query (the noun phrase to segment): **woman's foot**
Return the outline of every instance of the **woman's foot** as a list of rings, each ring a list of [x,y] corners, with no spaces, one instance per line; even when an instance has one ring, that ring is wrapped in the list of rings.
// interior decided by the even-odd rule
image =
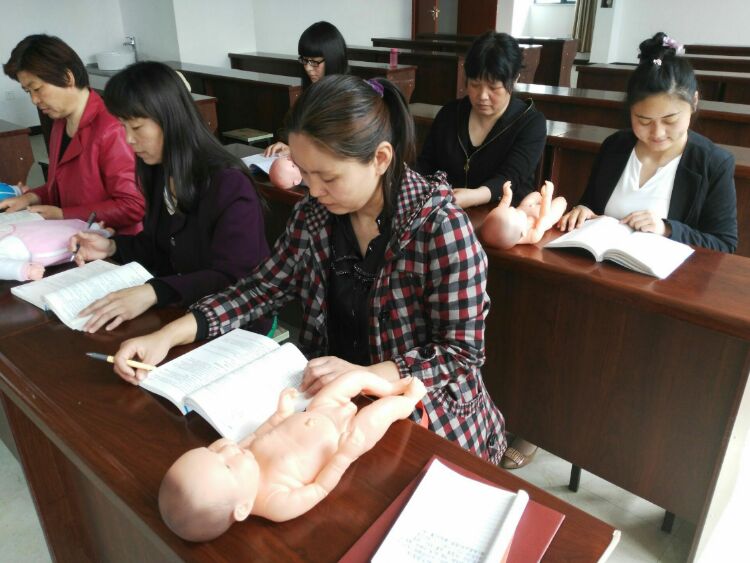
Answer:
[[[538,448],[537,446],[517,436],[512,443],[512,445],[507,448],[501,461],[501,467],[511,470],[520,468],[530,463],[535,455]]]

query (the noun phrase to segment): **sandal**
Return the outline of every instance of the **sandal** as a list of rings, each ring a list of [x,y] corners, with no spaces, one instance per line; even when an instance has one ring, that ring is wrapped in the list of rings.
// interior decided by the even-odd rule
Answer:
[[[523,467],[532,461],[538,449],[536,445],[532,444],[521,439],[516,439],[517,447],[510,446],[507,448],[501,461],[501,466],[506,469],[511,470],[517,469]],[[527,452],[528,453],[522,453],[521,449]]]

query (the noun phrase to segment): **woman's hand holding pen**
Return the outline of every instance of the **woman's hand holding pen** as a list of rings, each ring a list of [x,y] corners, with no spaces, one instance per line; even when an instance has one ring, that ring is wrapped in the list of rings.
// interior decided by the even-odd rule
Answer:
[[[168,324],[156,332],[143,336],[124,341],[114,356],[114,370],[121,378],[130,383],[136,385],[146,377],[148,373],[145,369],[134,369],[127,364],[127,360],[136,359],[146,364],[157,365],[162,361],[173,346],[190,343],[195,340],[197,332],[197,323],[193,314],[189,313]]]
[[[116,251],[116,245],[115,241],[96,233],[82,231],[71,237],[68,248],[74,252],[79,244],[78,250],[75,256],[75,261],[78,266],[82,266],[87,262],[98,259],[105,259],[114,255]]]
[[[156,293],[150,283],[141,285],[112,292],[90,304],[79,313],[79,317],[91,316],[83,327],[84,332],[94,333],[107,323],[106,330],[111,331],[125,321],[135,318],[157,303]]]

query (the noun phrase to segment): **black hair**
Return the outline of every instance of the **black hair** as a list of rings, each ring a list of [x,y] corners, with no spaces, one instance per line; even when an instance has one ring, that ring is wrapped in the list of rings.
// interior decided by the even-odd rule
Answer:
[[[508,92],[512,92],[514,83],[523,67],[523,54],[516,39],[507,34],[488,31],[475,39],[469,48],[465,57],[464,69],[467,80],[486,80],[492,82],[501,82]]]
[[[138,157],[136,169],[141,187],[159,186],[162,180],[173,178],[178,209],[184,213],[193,210],[197,205],[200,190],[209,185],[213,172],[226,168],[236,168],[251,178],[249,171],[239,158],[227,152],[204,123],[182,78],[170,67],[162,63],[150,61],[132,64],[112,77],[107,83],[104,93],[104,100],[109,112],[120,119],[149,118],[156,122],[163,131],[162,163],[165,179],[153,178],[159,167],[146,164]],[[146,202],[150,200],[150,194],[146,193]]]
[[[3,66],[4,73],[11,79],[18,81],[17,74],[23,70],[35,75],[45,82],[60,87],[67,87],[71,85],[68,79],[68,71],[72,74],[75,86],[79,89],[87,88],[89,84],[89,78],[84,64],[76,52],[59,37],[42,34],[35,34],[26,37],[16,45],[12,51],[9,59]]]
[[[627,87],[626,104],[628,108],[648,97],[657,94],[667,94],[676,96],[694,106],[695,95],[697,91],[697,82],[692,66],[685,58],[678,56],[677,49],[678,45],[663,32],[659,32],[652,37],[643,41],[639,47],[639,64],[629,79]]]
[[[382,178],[382,186],[386,213],[392,216],[394,202],[400,187],[406,164],[413,161],[415,155],[414,140],[414,123],[402,92],[388,80],[380,78],[366,80],[350,75],[334,75],[324,77],[304,91],[287,116],[285,126],[287,134],[303,133],[327,150],[340,157],[357,160],[362,163],[371,162],[380,143],[387,140],[393,147],[393,158]]]
[[[344,74],[349,74],[346,42],[337,28],[332,24],[326,21],[319,21],[308,27],[301,35],[298,42],[298,55],[306,57],[322,57],[325,61],[325,75]],[[307,87],[312,83],[302,67],[303,88]]]

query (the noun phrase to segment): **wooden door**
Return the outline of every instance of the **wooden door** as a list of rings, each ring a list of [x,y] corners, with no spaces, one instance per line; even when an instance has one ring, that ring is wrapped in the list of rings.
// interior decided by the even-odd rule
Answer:
[[[458,0],[457,35],[479,35],[489,30],[495,30],[498,4],[498,0]]]
[[[438,21],[439,13],[438,0],[412,0],[412,39],[416,38],[418,33],[437,33],[438,27]]]

